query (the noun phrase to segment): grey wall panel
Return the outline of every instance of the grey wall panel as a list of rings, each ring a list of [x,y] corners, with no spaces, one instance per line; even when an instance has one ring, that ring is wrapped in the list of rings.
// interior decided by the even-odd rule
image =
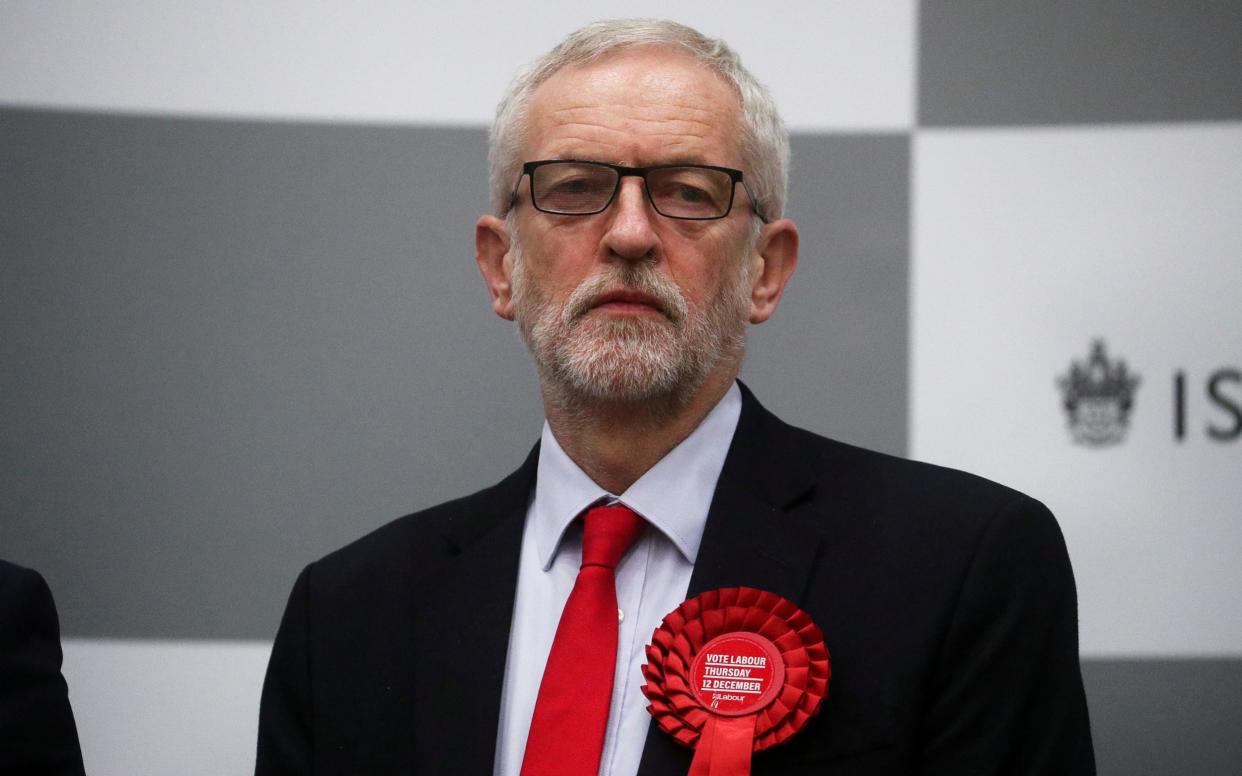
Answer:
[[[473,222],[486,203],[483,130],[262,124],[6,110],[0,113],[0,234],[4,399],[0,412],[0,555],[45,571],[56,592],[68,636],[270,638],[293,578],[300,566],[400,514],[475,490],[516,467],[538,433],[541,415],[533,370],[514,331],[492,314],[472,256]],[[798,137],[793,209],[804,225],[805,258],[785,306],[774,321],[758,328],[746,375],[765,400],[797,423],[891,451],[905,449],[906,137]]]
[[[1242,659],[1146,659],[1142,660],[1085,660],[1082,669],[1089,702],[1099,776],[1230,776],[1242,770]]]
[[[750,349],[742,374],[772,408],[792,422],[833,437],[901,456],[907,449],[909,225],[909,138],[907,134],[799,135],[793,138],[789,213],[801,229],[800,265],[773,320],[750,330]]]
[[[510,328],[493,316],[472,257],[473,221],[486,202],[483,130],[267,125],[6,111],[0,119],[4,163],[2,220],[4,435],[0,448],[0,554],[44,570],[54,584],[68,635],[190,637],[271,637],[294,574],[302,564],[399,514],[475,489],[517,465],[539,431],[540,413],[531,371]]]
[[[996,125],[1231,119],[1242,117],[1242,5],[1234,0],[1059,0],[1019,3],[997,1],[940,0],[921,4],[919,55],[919,123],[924,126]]]

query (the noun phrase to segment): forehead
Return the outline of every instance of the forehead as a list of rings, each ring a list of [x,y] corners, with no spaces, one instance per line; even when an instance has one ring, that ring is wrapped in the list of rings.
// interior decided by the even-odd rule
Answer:
[[[715,72],[686,53],[659,47],[646,46],[623,49],[586,64],[563,68],[537,88],[530,103],[525,148],[526,159],[581,158],[625,164],[642,165],[669,162],[698,162],[740,167],[740,101],[733,87]]]

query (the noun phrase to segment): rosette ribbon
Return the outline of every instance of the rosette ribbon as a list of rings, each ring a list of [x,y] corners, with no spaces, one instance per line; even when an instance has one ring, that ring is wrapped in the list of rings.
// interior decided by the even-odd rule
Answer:
[[[646,649],[647,662],[643,668],[648,709],[659,726],[681,744],[696,750],[688,776],[748,776],[752,753],[783,743],[800,730],[819,710],[827,692],[831,672],[829,656],[821,631],[800,607],[773,593],[744,586],[709,591],[686,601],[664,618]]]

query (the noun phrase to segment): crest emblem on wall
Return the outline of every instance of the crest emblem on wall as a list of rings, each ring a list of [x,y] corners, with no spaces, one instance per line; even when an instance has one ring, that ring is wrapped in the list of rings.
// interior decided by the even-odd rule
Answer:
[[[1089,357],[1084,361],[1072,360],[1069,372],[1058,379],[1071,436],[1076,443],[1095,448],[1109,447],[1123,441],[1128,428],[1136,390],[1140,382],[1140,376],[1129,371],[1123,359],[1109,360],[1104,340],[1097,339],[1092,342]]]

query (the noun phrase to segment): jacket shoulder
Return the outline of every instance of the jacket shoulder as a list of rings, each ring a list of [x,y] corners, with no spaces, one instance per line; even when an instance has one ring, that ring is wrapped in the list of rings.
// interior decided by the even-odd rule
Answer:
[[[766,409],[743,385],[743,410],[724,472],[735,481],[748,483],[769,503],[797,514],[836,540],[890,559],[897,565],[909,563],[929,564],[950,573],[968,563],[988,533],[1013,539],[1034,536],[1054,554],[1061,554],[1064,540],[1055,519],[1042,503],[1012,488],[963,471],[894,456],[834,440],[786,423]]]
[[[803,432],[815,438],[820,452],[821,470],[833,488],[848,491],[852,489],[866,495],[868,500],[877,504],[918,503],[925,509],[937,510],[950,507],[999,508],[1016,501],[1033,499],[1018,490],[972,473],[926,462],[908,459],[863,448]]]
[[[525,509],[533,481],[537,450],[536,446],[521,467],[500,482],[471,494],[397,518],[308,565],[317,581],[348,587],[363,580],[392,580],[397,573],[408,574],[410,569],[428,570],[457,555],[463,546],[493,529],[518,509]]]
[[[927,584],[934,578],[949,588],[961,583],[969,568],[1000,556],[1019,566],[1071,578],[1064,536],[1056,519],[1043,503],[1015,489],[971,473],[873,451],[797,430],[816,475],[813,493],[802,514],[817,523],[821,529],[896,576],[903,569],[919,568]]]
[[[5,638],[0,638],[0,644],[5,644],[8,637],[13,637],[30,629],[33,623],[38,623],[41,628],[49,628],[54,632],[58,630],[54,604],[48,584],[39,572],[4,560],[0,560],[0,633]]]
[[[726,468],[735,479],[757,481],[773,504],[799,493],[802,498],[829,499],[836,505],[867,513],[916,513],[925,519],[974,520],[1017,502],[1038,503],[1017,490],[970,473],[875,451],[829,438],[785,422],[760,405],[752,393],[745,389],[743,413]]]

